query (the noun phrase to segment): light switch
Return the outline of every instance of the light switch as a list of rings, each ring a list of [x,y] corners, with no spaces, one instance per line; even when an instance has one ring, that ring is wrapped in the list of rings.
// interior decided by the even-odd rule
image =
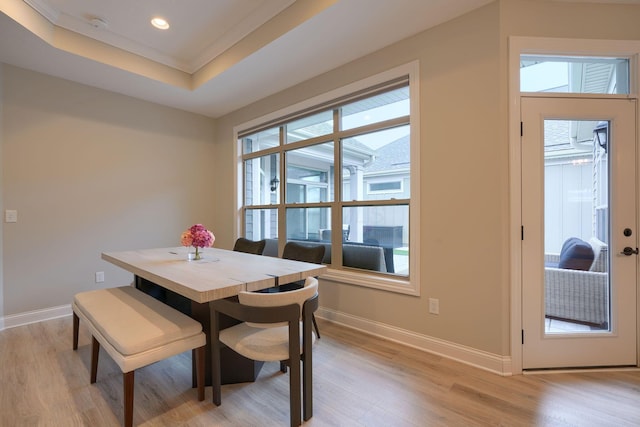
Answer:
[[[5,222],[8,223],[16,223],[17,221],[18,213],[17,215],[17,210],[5,210]]]
[[[431,298],[428,299],[429,305],[429,313],[438,315],[439,313],[439,299]]]

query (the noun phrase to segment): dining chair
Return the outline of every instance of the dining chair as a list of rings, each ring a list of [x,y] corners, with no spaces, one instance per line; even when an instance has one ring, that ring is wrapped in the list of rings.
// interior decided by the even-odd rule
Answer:
[[[266,240],[253,241],[242,237],[237,239],[234,245],[233,251],[235,251],[253,254],[262,255],[266,244]]]
[[[284,248],[282,258],[287,259],[318,264],[321,264],[325,253],[325,245],[312,245],[302,244],[295,242],[287,242]],[[305,281],[303,280],[280,285],[277,289],[280,291],[289,291],[301,288],[305,285]],[[312,319],[317,338],[320,338],[319,329],[314,315],[312,315]]]
[[[312,346],[315,337],[312,328],[312,314],[318,307],[317,279],[308,277],[303,288],[287,292],[267,293],[241,291],[237,298],[220,299],[212,302],[212,314],[214,318],[212,336],[213,365],[212,370],[213,403],[219,406],[221,402],[221,376],[220,353],[223,344],[235,352],[251,360],[267,362],[273,361],[284,362],[289,366],[290,398],[290,416],[291,426],[299,426],[301,422],[301,403],[303,407],[303,417],[305,421],[312,417]],[[222,330],[219,328],[221,313],[243,322]],[[302,402],[300,385],[301,373],[300,362],[303,366],[302,371]]]

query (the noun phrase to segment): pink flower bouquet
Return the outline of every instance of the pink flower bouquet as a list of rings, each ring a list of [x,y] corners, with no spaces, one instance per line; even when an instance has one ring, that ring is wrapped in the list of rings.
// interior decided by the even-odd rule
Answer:
[[[201,259],[201,253],[198,248],[212,247],[215,241],[215,237],[212,232],[208,230],[201,224],[195,224],[181,234],[181,244],[184,246],[194,246],[196,250],[195,255],[195,260]]]

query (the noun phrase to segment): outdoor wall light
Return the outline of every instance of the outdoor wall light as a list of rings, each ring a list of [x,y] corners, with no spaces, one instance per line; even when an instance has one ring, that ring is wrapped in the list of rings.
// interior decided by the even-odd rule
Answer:
[[[603,148],[607,153],[608,137],[608,121],[600,121],[594,129],[593,132],[599,146]]]
[[[270,188],[272,192],[276,191],[280,182],[278,178],[276,177],[274,177],[270,182]]]

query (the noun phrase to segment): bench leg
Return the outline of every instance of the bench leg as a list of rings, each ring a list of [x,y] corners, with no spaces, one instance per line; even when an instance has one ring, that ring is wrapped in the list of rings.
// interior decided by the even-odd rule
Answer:
[[[133,411],[134,389],[134,379],[135,371],[131,371],[123,374],[124,398],[124,427],[131,427],[133,424]]]
[[[100,345],[98,341],[92,335],[92,346],[91,369],[91,376],[90,383],[95,383],[97,377],[98,355],[99,355]]]
[[[73,350],[77,350],[78,346],[79,326],[79,318],[74,311],[73,316]]]
[[[196,349],[192,350],[192,357],[195,357],[198,397],[198,401],[203,401],[205,397],[205,345]]]

